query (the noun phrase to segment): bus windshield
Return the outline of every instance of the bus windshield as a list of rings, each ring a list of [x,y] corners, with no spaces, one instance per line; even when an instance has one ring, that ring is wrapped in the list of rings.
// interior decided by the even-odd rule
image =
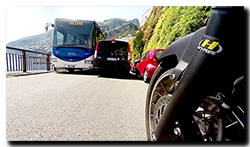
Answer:
[[[93,47],[93,30],[94,26],[93,22],[89,21],[81,21],[61,20],[56,20],[55,23],[54,35],[53,44],[54,47],[70,47],[83,48],[87,48],[92,49]]]

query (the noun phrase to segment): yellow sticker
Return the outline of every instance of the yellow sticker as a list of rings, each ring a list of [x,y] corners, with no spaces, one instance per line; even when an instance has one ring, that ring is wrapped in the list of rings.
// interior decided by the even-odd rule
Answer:
[[[202,39],[199,44],[197,48],[199,51],[202,51],[208,54],[214,55],[221,52],[223,49],[219,44],[219,42],[210,40],[208,39]],[[218,45],[218,50],[213,50],[217,47]]]
[[[207,49],[212,50],[219,44],[218,42],[214,41],[212,43],[208,43],[211,41],[207,39],[205,39],[205,41],[200,45],[203,47],[207,46]]]

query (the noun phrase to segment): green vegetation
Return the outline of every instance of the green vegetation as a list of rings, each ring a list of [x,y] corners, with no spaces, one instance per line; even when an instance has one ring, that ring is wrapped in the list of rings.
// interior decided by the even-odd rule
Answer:
[[[158,6],[153,8],[148,20],[141,28],[143,32],[143,42],[144,40],[143,53],[149,50],[162,48],[163,49],[167,48],[170,44],[184,36],[193,32],[197,30],[206,25],[210,15],[211,11],[211,7],[201,6],[175,6],[169,7],[167,6],[161,7]],[[132,50],[136,50],[137,46],[133,45],[133,41],[129,41]],[[135,54],[132,57],[132,61],[134,60],[133,58],[139,59],[141,57]],[[134,40],[138,34],[137,33]],[[134,51],[131,52],[134,53]]]
[[[147,46],[151,37],[155,27],[159,19],[162,14],[162,11],[161,11],[163,7],[164,6],[155,6],[152,11],[147,22],[140,28],[144,31],[143,40],[145,43],[144,49],[145,48],[147,48]]]
[[[145,44],[143,40],[143,31],[139,31],[133,40],[134,49],[132,55],[132,56],[136,56],[140,58],[138,58],[139,60],[142,56],[143,50],[143,48]]]
[[[161,8],[162,10],[163,6],[154,6],[152,11],[148,19],[143,26],[140,27],[138,31],[141,32],[136,34],[135,38],[129,41],[128,41],[130,45],[131,51],[131,62],[132,62],[136,59],[140,59],[142,55],[144,49],[147,45],[149,41],[155,26],[157,24],[158,20],[161,15]],[[140,45],[134,45],[134,39],[139,39],[137,38],[141,38],[141,42],[142,40],[144,43]]]

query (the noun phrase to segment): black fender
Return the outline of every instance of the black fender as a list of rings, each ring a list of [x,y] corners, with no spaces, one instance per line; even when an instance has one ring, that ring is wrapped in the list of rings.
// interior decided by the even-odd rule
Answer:
[[[169,56],[174,55],[177,57],[178,63],[181,59],[187,62],[190,61],[186,59],[190,58],[189,59],[191,58],[196,47],[197,47],[200,40],[202,36],[205,31],[206,27],[204,27],[194,32],[183,37],[174,42],[166,48],[160,56],[159,55],[158,62],[160,62],[164,60]],[[186,55],[184,59],[181,58],[183,58],[183,54],[187,49]]]
[[[174,70],[171,74],[175,76],[174,80],[178,79],[183,71],[185,70],[197,47],[200,41],[200,40],[204,33],[206,29],[206,27],[204,27],[194,32],[183,37],[173,43],[163,51],[163,52],[159,57],[157,61],[162,64],[160,65],[167,70],[171,68],[174,68]]]

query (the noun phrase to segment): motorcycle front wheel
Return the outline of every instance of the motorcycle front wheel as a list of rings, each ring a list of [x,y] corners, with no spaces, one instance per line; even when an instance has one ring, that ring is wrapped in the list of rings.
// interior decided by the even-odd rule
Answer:
[[[165,109],[168,105],[171,100],[173,94],[178,85],[178,81],[174,83],[170,77],[174,69],[164,69],[160,63],[155,71],[149,84],[147,93],[146,98],[146,107],[145,114],[146,118],[145,123],[146,121],[147,141],[153,141],[157,140],[155,134],[155,130],[161,119],[163,115]],[[173,128],[173,131],[170,137],[169,141],[221,141],[215,138],[220,135],[224,131],[219,131],[221,127],[219,124],[219,115],[220,109],[215,101],[216,97],[209,96],[206,98],[204,98],[204,102],[198,106],[196,111],[190,115],[191,120],[186,120],[184,123],[190,124],[191,129],[189,130],[192,132],[184,133],[181,128]],[[235,132],[241,127],[235,118],[230,115],[226,117],[225,123],[225,132]],[[238,140],[242,140],[241,134],[232,136],[226,135],[227,136],[225,140],[229,141]],[[194,140],[195,137],[199,140]],[[233,134],[239,134],[237,133],[230,133]],[[201,134],[197,136],[197,134]]]
[[[160,65],[156,70],[152,77],[152,81],[150,81],[147,94],[146,103],[146,121],[147,141],[156,141],[155,130],[161,119],[164,113],[165,108],[166,108],[171,100],[173,94],[178,85],[178,81],[174,83],[170,77],[174,69],[165,69]],[[192,118],[184,123],[190,124],[190,127],[197,127],[195,128],[191,128],[189,132],[183,133],[182,127],[173,128],[173,132],[169,136],[167,140],[172,141],[202,141],[202,136],[206,136],[203,141],[210,141],[215,140],[216,136],[217,135],[213,133],[218,131],[218,123],[214,116],[212,112],[204,111],[206,109],[202,103],[201,106],[196,106],[198,108],[194,114],[189,117]],[[213,104],[208,103],[213,107],[213,111],[219,109]],[[210,119],[205,118],[209,116]],[[205,130],[202,128],[206,128]]]

